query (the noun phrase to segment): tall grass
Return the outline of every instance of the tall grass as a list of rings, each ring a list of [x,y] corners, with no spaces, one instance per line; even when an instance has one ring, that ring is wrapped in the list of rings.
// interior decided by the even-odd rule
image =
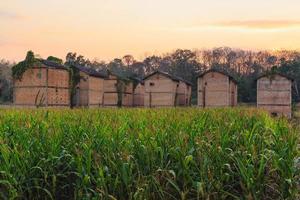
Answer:
[[[294,159],[297,155],[297,134],[285,119],[272,119],[265,113],[252,109],[214,109],[210,110],[188,109],[119,109],[81,110],[0,110],[0,199],[294,199],[297,192],[295,177],[298,173],[293,165]]]

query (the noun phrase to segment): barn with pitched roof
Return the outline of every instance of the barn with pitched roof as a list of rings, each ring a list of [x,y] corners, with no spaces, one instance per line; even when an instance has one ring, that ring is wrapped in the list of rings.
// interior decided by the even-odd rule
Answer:
[[[52,106],[57,107],[70,107],[69,81],[69,72],[67,68],[63,65],[53,62],[46,60],[39,59],[36,63],[31,66],[24,72],[20,78],[14,78],[14,89],[13,98],[14,104],[18,106],[33,107],[48,107]]]
[[[73,89],[72,96],[72,107],[102,107],[103,105],[104,87],[104,80],[106,77],[105,75],[91,68],[84,66],[77,65],[73,64],[75,65],[71,65],[71,67],[77,76],[79,76],[76,84]]]
[[[203,108],[208,107],[226,107],[230,106],[232,107],[237,105],[237,82],[232,76],[225,72],[219,70],[211,69],[199,75],[197,80],[198,84],[198,106]]]
[[[278,73],[268,74],[267,73],[262,75],[257,78],[257,107],[264,109],[274,116],[280,116],[282,115],[288,117],[292,117],[292,85],[293,79],[285,74]]]
[[[144,78],[145,93],[144,100],[144,107],[172,107],[180,105],[185,105],[189,104],[190,98],[190,91],[189,86],[191,85],[186,83],[188,82],[180,78],[159,70],[157,70],[150,74],[145,77]]]

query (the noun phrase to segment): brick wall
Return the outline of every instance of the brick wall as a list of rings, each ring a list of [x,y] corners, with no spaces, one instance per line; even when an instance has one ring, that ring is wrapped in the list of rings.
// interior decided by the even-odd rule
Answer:
[[[273,114],[282,115],[289,117],[291,117],[291,88],[292,82],[286,78],[279,75],[275,75],[274,77],[264,77],[260,78],[257,82],[257,107],[260,108],[265,109],[271,113]]]
[[[92,106],[102,106],[103,102],[103,83],[104,79],[99,77],[94,77],[90,76],[89,79],[89,105]]]
[[[122,96],[122,106],[128,107],[132,107],[133,105],[133,84],[134,83],[131,82],[127,83],[125,87],[125,91],[123,95]]]
[[[96,77],[92,76],[89,75],[84,72],[80,72],[80,81],[78,85],[76,87],[76,93],[74,97],[73,96],[74,104],[74,105],[78,106],[89,107],[98,107],[103,106],[103,95],[104,79],[100,77]]]
[[[237,89],[237,85],[234,81],[230,80],[230,84],[229,88],[230,86],[230,91],[229,100],[230,106],[237,106],[237,93],[238,93]]]
[[[112,75],[110,75],[109,78],[105,79],[104,82],[104,96],[103,100],[104,102],[104,106],[118,106],[118,96],[117,85],[118,79],[116,76]],[[126,84],[124,93],[122,95],[122,106],[129,107],[133,106],[133,84],[134,83],[130,82]]]
[[[191,87],[189,85],[182,81],[181,82],[180,80],[179,85],[177,88],[177,105],[180,106],[188,106],[190,101],[191,95]]]
[[[144,99],[145,91],[144,84],[143,86],[140,82],[136,87],[134,91],[133,104],[133,106],[138,107],[143,107],[144,105]]]
[[[164,107],[164,106],[168,107],[175,106],[175,101],[177,86],[179,83],[165,76],[158,73],[153,75],[145,80],[145,89],[144,106],[147,107]]]
[[[15,79],[14,82],[14,86],[17,87],[24,87],[31,86],[29,87],[36,86],[45,86],[46,84],[46,68],[31,68],[27,70],[23,73],[21,80]]]
[[[221,73],[215,72],[209,72],[203,76],[198,78],[198,106],[203,107],[203,106],[208,107],[221,107],[230,106],[231,104],[231,97],[230,82],[229,77]]]
[[[44,64],[40,67],[36,66],[25,71],[23,75],[21,80],[14,80],[14,105],[33,106],[69,106],[70,101],[69,96],[69,74],[67,70],[52,68],[48,68],[48,78],[47,75],[47,68]]]

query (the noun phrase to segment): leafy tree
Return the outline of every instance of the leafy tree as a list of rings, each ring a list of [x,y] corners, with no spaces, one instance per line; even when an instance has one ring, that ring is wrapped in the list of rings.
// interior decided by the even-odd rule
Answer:
[[[14,63],[10,63],[10,62],[3,59],[1,60],[0,61],[0,102],[11,102],[12,100],[13,89],[12,78],[12,73],[11,69],[13,65],[15,65]]]
[[[135,61],[133,56],[131,55],[125,55],[123,58],[123,63],[129,68]]]

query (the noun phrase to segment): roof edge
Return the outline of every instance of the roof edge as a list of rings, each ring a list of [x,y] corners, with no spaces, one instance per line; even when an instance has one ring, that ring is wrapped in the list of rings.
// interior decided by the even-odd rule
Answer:
[[[173,76],[166,72],[164,72],[160,70],[157,70],[153,72],[144,77],[143,80],[145,80],[154,75],[158,73],[163,75],[171,79],[176,82],[177,82],[181,81],[176,77]]]
[[[292,77],[286,74],[279,72],[275,73],[271,73],[271,74],[266,72],[260,75],[255,78],[256,81],[261,78],[273,75],[277,75],[287,78],[287,79],[292,81],[292,83],[295,79]]]
[[[72,64],[69,66],[74,67],[80,71],[85,73],[90,76],[94,77],[103,78],[107,78],[107,76],[97,71],[96,70],[89,67],[84,66],[76,64]]]
[[[229,77],[231,80],[237,84],[238,82],[234,77],[227,72],[220,70],[214,69],[210,69],[198,75],[197,78],[203,77],[205,75],[209,73],[214,72],[222,74]]]

